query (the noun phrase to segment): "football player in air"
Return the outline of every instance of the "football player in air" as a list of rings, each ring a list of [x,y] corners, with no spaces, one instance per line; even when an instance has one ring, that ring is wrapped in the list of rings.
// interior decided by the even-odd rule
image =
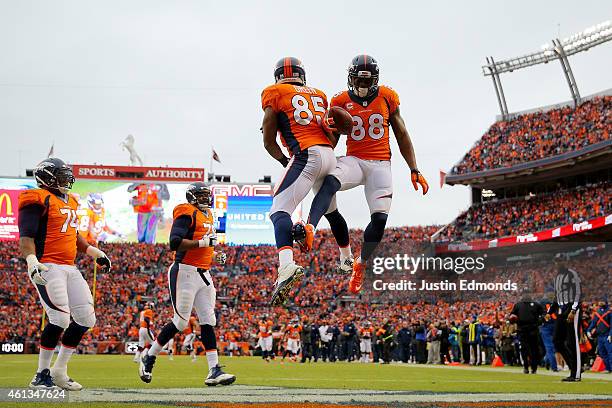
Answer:
[[[353,116],[353,126],[351,134],[347,136],[347,149],[346,156],[340,157],[335,168],[325,179],[314,199],[310,211],[306,232],[308,241],[312,241],[315,228],[324,214],[328,220],[333,234],[339,246],[340,258],[340,269],[347,272],[353,270],[349,283],[349,291],[356,294],[361,290],[367,262],[383,237],[392,198],[393,190],[391,171],[390,128],[392,128],[402,156],[410,169],[412,185],[416,191],[421,186],[423,195],[428,192],[429,186],[417,166],[414,149],[399,108],[399,96],[393,89],[378,84],[379,76],[378,62],[368,54],[354,57],[348,69],[348,90],[336,94],[331,101],[331,106],[338,106],[343,108]],[[345,220],[338,211],[335,196],[336,192],[350,189],[363,185],[367,203],[370,211],[370,222],[364,231],[360,257],[353,261],[349,240],[348,228]]]
[[[264,146],[268,153],[286,169],[282,178],[275,188],[270,215],[274,228],[276,244],[278,249],[279,263],[278,274],[271,300],[273,306],[284,304],[292,288],[299,282],[303,275],[303,268],[293,261],[293,243],[294,237],[291,215],[312,188],[316,192],[326,176],[335,168],[336,160],[330,140],[333,135],[333,120],[326,115],[328,104],[326,95],[318,89],[307,86],[305,70],[300,60],[293,57],[286,57],[277,62],[274,72],[275,84],[269,86],[262,91],[261,100],[264,116],[262,126]],[[286,157],[283,151],[276,141],[279,132],[282,144],[289,152],[290,158]],[[305,242],[305,249],[313,242]]]
[[[221,252],[215,252],[214,247],[217,240],[214,227],[214,217],[212,209],[212,195],[210,187],[202,182],[196,182],[189,185],[186,192],[187,203],[177,205],[173,212],[173,222],[169,240],[171,250],[175,251],[175,260],[168,270],[168,283],[174,316],[161,330],[148,352],[142,357],[138,373],[143,382],[150,383],[152,379],[152,373],[157,356],[168,341],[181,331],[187,328],[192,311],[195,308],[197,314],[209,369],[205,384],[209,386],[228,385],[235,381],[235,376],[224,372],[219,364],[215,332],[216,318],[215,312],[216,290],[209,270],[213,262],[224,264],[227,256]]]
[[[19,225],[21,254],[26,260],[29,279],[35,287],[39,295],[41,303],[48,317],[48,323],[43,329],[40,340],[40,346],[37,372],[30,384],[30,388],[43,389],[51,389],[57,386],[70,391],[79,391],[83,387],[67,375],[67,365],[71,356],[85,333],[94,326],[96,321],[92,295],[87,283],[75,265],[77,251],[90,255],[100,267],[110,269],[111,263],[106,254],[97,248],[88,244],[78,233],[77,201],[69,192],[75,180],[71,168],[61,160],[56,158],[48,158],[39,163],[34,170],[34,177],[39,188],[22,191],[19,196]],[[51,369],[51,359],[61,337],[61,344],[57,358]]]
[[[147,302],[144,307],[144,309],[140,312],[139,321],[140,319],[139,335],[138,348],[133,361],[139,363],[141,359],[143,352],[146,353],[147,348],[150,348],[155,338],[155,336],[152,330],[153,326],[153,321],[154,313],[153,309],[154,305],[152,302]]]
[[[93,245],[100,241],[106,241],[108,234],[124,239],[124,235],[110,227],[106,222],[106,216],[103,197],[100,193],[90,193],[87,197],[87,208],[84,208],[79,211],[79,233],[89,242]]]

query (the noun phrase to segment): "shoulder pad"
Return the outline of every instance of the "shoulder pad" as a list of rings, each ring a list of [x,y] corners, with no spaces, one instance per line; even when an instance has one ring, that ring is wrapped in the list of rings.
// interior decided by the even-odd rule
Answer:
[[[29,190],[24,190],[20,192],[19,197],[19,209],[20,209],[28,205],[37,204],[43,206],[45,205],[45,199],[50,193],[45,190],[41,189],[27,189]]]
[[[183,203],[176,206],[173,211],[173,218],[175,219],[181,216],[186,215],[190,217],[191,217],[195,209],[193,206],[187,203]]]

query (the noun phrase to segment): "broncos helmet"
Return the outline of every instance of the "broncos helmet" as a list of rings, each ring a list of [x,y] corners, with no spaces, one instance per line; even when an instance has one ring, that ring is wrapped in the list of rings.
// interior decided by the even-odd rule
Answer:
[[[348,68],[348,89],[355,95],[361,98],[367,98],[375,94],[378,89],[379,69],[377,61],[369,55],[363,54],[353,58]]]
[[[187,187],[186,196],[187,202],[193,205],[202,211],[213,206],[212,198],[212,193],[210,187],[206,183],[202,182],[194,182]]]
[[[286,57],[279,60],[276,64],[274,72],[275,83],[290,83],[302,85],[306,85],[306,76],[304,67],[302,63],[298,58],[292,57]]]
[[[87,197],[87,201],[89,208],[93,211],[98,214],[102,212],[103,207],[104,203],[103,197],[101,194],[97,193],[90,193]]]
[[[47,158],[37,165],[33,172],[38,187],[48,190],[55,193],[67,194],[75,181],[71,167],[66,164],[63,160],[56,158]]]

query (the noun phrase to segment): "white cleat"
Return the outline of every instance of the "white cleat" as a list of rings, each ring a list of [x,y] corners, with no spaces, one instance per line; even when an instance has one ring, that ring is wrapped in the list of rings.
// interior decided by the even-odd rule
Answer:
[[[225,373],[220,365],[218,365],[209,370],[209,374],[204,383],[208,386],[225,385],[229,385],[236,381],[236,377],[231,374]]]
[[[342,274],[347,274],[352,273],[353,269],[354,262],[354,258],[350,257],[348,257],[341,261],[338,266],[337,271]]]
[[[81,384],[73,380],[64,372],[59,371],[59,370],[50,369],[51,376],[55,385],[65,390],[72,391],[79,391],[83,388]]]
[[[274,306],[278,306],[284,304],[290,292],[301,280],[304,274],[304,268],[292,262],[284,265],[278,269],[278,277],[276,281],[274,290],[272,294],[271,305]]]

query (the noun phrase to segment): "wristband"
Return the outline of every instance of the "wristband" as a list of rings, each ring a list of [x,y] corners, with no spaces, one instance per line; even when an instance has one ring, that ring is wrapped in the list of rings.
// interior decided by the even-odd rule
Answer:
[[[89,246],[88,246],[86,250],[86,254],[94,258],[104,257],[105,255],[102,251],[95,247],[91,245]]]
[[[28,265],[35,263],[38,263],[38,259],[37,259],[36,255],[32,254],[29,254],[25,259]]]

